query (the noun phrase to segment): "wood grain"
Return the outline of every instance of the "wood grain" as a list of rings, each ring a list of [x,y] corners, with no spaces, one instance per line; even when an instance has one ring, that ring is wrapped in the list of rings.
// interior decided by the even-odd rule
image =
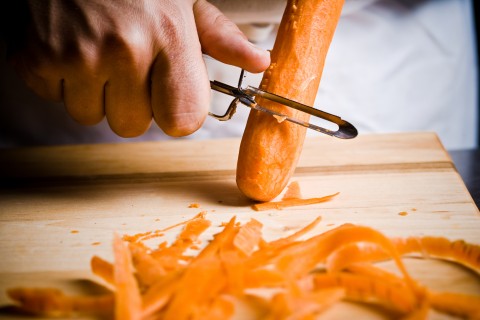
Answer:
[[[332,201],[309,206],[262,212],[255,212],[250,208],[251,202],[236,189],[234,171],[239,141],[235,139],[203,141],[184,140],[164,142],[15,149],[0,151],[0,306],[9,303],[4,293],[6,288],[19,285],[55,285],[60,282],[66,282],[92,278],[89,272],[89,259],[96,254],[108,259],[112,259],[111,240],[114,232],[131,234],[166,227],[191,217],[204,210],[215,227],[201,238],[205,241],[220,229],[220,224],[235,214],[241,222],[254,217],[263,223],[266,239],[273,239],[293,232],[320,215],[323,221],[311,234],[322,232],[346,222],[372,226],[391,236],[434,235],[480,243],[480,214],[446,151],[434,133],[412,133],[408,134],[366,135],[350,141],[343,141],[325,137],[307,138],[294,179],[299,181],[304,197],[314,197],[340,192]],[[409,270],[424,283],[456,291],[480,294],[479,278],[461,268],[432,261],[409,261]],[[341,318],[349,314],[376,313],[348,304],[341,304],[328,312],[329,318]],[[0,310],[0,318],[8,319],[12,316]],[[201,208],[187,208],[192,203],[199,203]],[[172,239],[178,230],[174,230],[165,237]],[[444,319],[439,315],[433,314],[431,319]]]

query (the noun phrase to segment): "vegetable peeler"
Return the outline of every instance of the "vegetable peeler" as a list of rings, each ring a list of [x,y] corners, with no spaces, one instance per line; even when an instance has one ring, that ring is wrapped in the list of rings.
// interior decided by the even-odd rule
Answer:
[[[209,112],[209,115],[218,120],[223,121],[230,120],[233,116],[239,103],[251,108],[272,115],[280,121],[285,120],[322,133],[335,137],[343,139],[348,139],[355,138],[358,134],[357,129],[350,123],[334,115],[295,101],[248,85],[246,88],[242,88],[242,84],[244,76],[244,71],[242,68],[237,88],[215,80],[210,82],[211,89],[234,97],[224,115],[219,115]],[[338,130],[335,131],[315,125],[311,123],[289,117],[285,115],[263,107],[259,105],[255,102],[255,97],[260,97],[272,101],[325,120],[338,125]]]

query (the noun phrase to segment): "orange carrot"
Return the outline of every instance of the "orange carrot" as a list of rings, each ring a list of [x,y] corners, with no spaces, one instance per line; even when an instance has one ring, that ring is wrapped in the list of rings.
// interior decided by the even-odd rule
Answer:
[[[20,309],[28,313],[35,315],[53,317],[68,317],[76,315],[86,315],[90,314],[105,315],[112,315],[114,303],[114,298],[113,294],[106,294],[98,296],[68,296],[58,289],[52,288],[15,288],[7,290],[7,294],[10,298],[18,303]]]
[[[297,294],[285,293],[277,293],[272,299],[270,313],[264,318],[273,320],[280,319],[315,319],[313,316],[317,315],[328,308],[334,303],[340,301],[344,295],[344,290],[341,288],[330,288],[311,292]]]
[[[317,198],[297,199],[298,198],[287,199],[275,202],[264,202],[255,204],[251,207],[256,211],[262,211],[274,209],[280,210],[285,208],[298,206],[302,206],[307,205],[316,204],[328,201],[339,194],[339,192],[331,195]]]
[[[282,200],[300,199],[302,198],[301,193],[300,186],[298,182],[299,181],[294,181],[289,184],[285,193],[283,196]]]
[[[396,275],[379,267],[373,265],[368,263],[357,263],[349,265],[346,269],[349,273],[353,273],[353,274],[365,276],[372,279],[384,280],[390,283],[397,284],[399,285],[404,284],[404,281]]]
[[[144,294],[142,298],[143,302],[143,317],[147,318],[158,312],[164,308],[168,304],[176,289],[178,285],[178,282],[182,275],[183,275],[184,269],[181,269],[170,273],[166,276],[151,286]]]
[[[312,105],[316,97],[327,52],[340,16],[344,0],[289,0],[279,27],[276,40],[271,55],[271,64],[264,74],[260,87],[262,89],[308,105]],[[306,132],[305,128],[285,121],[280,123],[273,117],[265,113],[251,109],[240,147],[236,173],[237,186],[249,198],[261,201],[269,201],[276,197],[285,187],[294,171],[301,152]],[[300,120],[308,121],[308,114],[294,110],[285,106],[259,98],[258,103],[263,107]]]
[[[260,268],[256,269],[246,269],[245,274],[244,284],[245,288],[256,288],[281,287],[285,284],[286,280],[282,273],[277,270],[270,269],[264,268]]]
[[[149,287],[163,276],[165,276],[167,272],[164,268],[163,265],[150,254],[148,253],[146,248],[135,243],[131,242],[128,246],[131,254],[133,264],[136,270],[136,274],[139,286],[143,291]]]
[[[134,275],[130,253],[124,242],[119,236],[115,234],[114,239],[114,255],[115,259],[114,268],[114,277],[116,290],[115,293],[115,319],[120,320],[132,320],[141,319],[142,313],[142,301],[139,288]]]
[[[346,225],[341,226],[309,239],[304,242],[296,244],[287,248],[275,258],[276,264],[278,268],[295,278],[304,274],[313,269],[318,264],[323,261],[333,252],[342,246],[357,242],[368,242],[377,244],[387,251],[394,260],[406,280],[411,288],[415,288],[414,282],[407,272],[396,249],[387,237],[372,228],[362,226]]]
[[[316,288],[321,288],[340,287],[345,289],[346,296],[348,300],[370,303],[379,303],[384,306],[389,307],[393,310],[406,314],[417,308],[417,299],[413,292],[405,285],[395,282],[391,283],[383,279],[380,280],[365,276],[346,273],[336,273],[334,274],[315,274],[313,275]]]
[[[197,313],[202,305],[211,304],[215,298],[221,291],[226,284],[225,275],[222,269],[222,265],[220,259],[215,256],[206,256],[192,262],[186,270],[182,277],[178,281],[177,286],[170,302],[167,307],[164,317],[165,320],[175,320],[195,318]]]
[[[394,239],[393,241],[400,251],[404,254],[415,252],[420,253],[425,257],[429,257],[449,260],[463,265],[480,274],[480,246],[468,243],[462,240],[451,241],[442,237],[426,237],[412,237],[404,239]]]
[[[97,256],[93,256],[91,259],[91,264],[90,262],[91,269],[93,273],[101,278],[105,281],[110,284],[114,284],[114,268],[112,264],[110,262],[106,261],[101,258]]]
[[[480,319],[480,296],[475,296],[463,294],[455,293],[436,293],[430,292],[429,299],[433,308],[441,312],[460,317],[470,319]]]
[[[255,248],[259,243],[261,236],[261,231],[262,225],[258,220],[252,219],[239,229],[238,233],[234,236],[233,244],[236,248],[242,252],[247,255],[251,255]]]
[[[234,314],[234,306],[232,302],[222,296],[217,296],[219,297],[214,298],[213,302],[209,305],[203,308],[197,313],[193,319],[197,319],[200,320],[204,319],[215,320],[223,320],[231,318]]]
[[[139,239],[126,245],[118,236],[114,237],[114,265],[94,255],[91,261],[92,272],[114,286],[114,293],[100,296],[68,296],[55,289],[13,289],[8,292],[9,297],[18,303],[21,309],[38,315],[67,317],[78,314],[89,314],[97,316],[115,315],[117,319],[223,319],[234,315],[234,304],[241,303],[257,309],[252,313],[263,319],[289,318],[294,319],[311,319],[337,301],[344,300],[378,305],[389,309],[410,320],[422,320],[426,318],[430,309],[457,316],[475,319],[480,315],[480,296],[451,293],[436,293],[420,286],[408,274],[399,255],[420,252],[425,257],[439,257],[450,260],[475,268],[478,247],[464,242],[430,237],[398,239],[391,240],[378,231],[368,227],[346,224],[305,240],[298,239],[312,230],[320,221],[320,217],[292,235],[269,242],[262,239],[261,223],[254,219],[242,225],[233,217],[196,257],[183,256],[185,250],[198,243],[198,237],[210,224],[202,215],[188,221],[172,245],[166,243],[154,250],[150,249]],[[401,273],[401,277],[381,268],[371,262],[393,258]],[[274,294],[268,297],[252,296],[254,291],[267,289]],[[160,264],[162,253],[172,262],[169,269]],[[324,265],[328,271],[321,270]]]
[[[414,253],[419,253],[424,258],[434,258],[452,261],[462,265],[478,273],[480,272],[480,246],[468,243],[462,240],[451,241],[442,237],[411,237],[407,238],[403,238],[391,239],[401,256]],[[349,264],[360,262],[367,262],[387,260],[391,257],[380,247],[374,245],[358,247],[355,243],[350,246],[339,249],[331,256],[327,262],[327,268],[330,270],[341,270]]]
[[[316,219],[306,226],[302,228],[293,234],[284,238],[281,238],[268,243],[269,246],[280,246],[285,245],[291,243],[302,236],[314,229],[318,224],[321,220],[321,217],[317,217]]]
[[[152,251],[151,255],[159,264],[161,268],[168,271],[173,270],[179,267],[183,260],[188,259],[182,255],[186,250],[194,246],[200,235],[202,233],[211,225],[210,221],[205,219],[203,213],[187,221],[184,228],[171,246],[166,246],[166,244],[158,247],[156,250]]]

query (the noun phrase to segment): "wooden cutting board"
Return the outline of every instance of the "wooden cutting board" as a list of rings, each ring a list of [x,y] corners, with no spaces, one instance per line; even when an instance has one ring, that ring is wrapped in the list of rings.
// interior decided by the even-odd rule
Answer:
[[[323,137],[308,138],[294,178],[299,182],[304,197],[315,197],[341,192],[332,201],[315,205],[262,212],[252,211],[249,200],[240,194],[235,185],[235,171],[239,140],[180,140],[174,141],[31,148],[0,151],[0,306],[10,303],[4,293],[6,288],[17,286],[55,286],[71,291],[86,290],[82,279],[94,279],[89,271],[89,260],[94,254],[112,260],[111,242],[114,233],[131,234],[162,228],[185,220],[204,210],[215,227],[203,237],[204,241],[220,230],[219,225],[235,215],[239,221],[246,222],[253,216],[264,224],[264,234],[268,241],[289,234],[321,215],[323,221],[310,235],[322,232],[347,222],[375,227],[389,236],[410,236],[429,235],[460,239],[480,244],[480,217],[479,212],[446,151],[434,133],[410,133],[406,134],[366,135],[347,141]],[[478,276],[454,265],[435,261],[408,259],[407,263],[410,272],[423,283],[433,289],[480,294],[480,281]],[[353,304],[341,303],[327,312],[323,317],[342,319],[349,315],[368,315],[373,318],[382,318],[382,314]],[[12,315],[2,308],[0,318],[11,319]],[[444,319],[443,315],[432,313],[431,319]],[[191,203],[199,203],[201,208],[188,208]],[[167,237],[174,238],[178,231],[174,230]]]

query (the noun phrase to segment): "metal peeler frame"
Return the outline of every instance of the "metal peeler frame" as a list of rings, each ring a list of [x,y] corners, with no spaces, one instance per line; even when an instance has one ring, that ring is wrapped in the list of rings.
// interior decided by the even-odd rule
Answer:
[[[210,82],[211,89],[234,97],[224,115],[219,115],[209,112],[209,115],[220,121],[226,121],[231,119],[235,113],[239,103],[251,108],[257,110],[276,116],[280,117],[285,120],[305,127],[328,135],[343,139],[350,139],[358,136],[358,131],[353,125],[337,116],[331,114],[283,97],[277,95],[248,85],[245,89],[241,88],[244,76],[244,71],[242,68],[237,88],[215,80]],[[255,101],[255,97],[261,97],[268,100],[279,103],[294,109],[328,121],[338,125],[338,130],[334,131],[303,121],[289,117],[285,115],[260,106]]]

